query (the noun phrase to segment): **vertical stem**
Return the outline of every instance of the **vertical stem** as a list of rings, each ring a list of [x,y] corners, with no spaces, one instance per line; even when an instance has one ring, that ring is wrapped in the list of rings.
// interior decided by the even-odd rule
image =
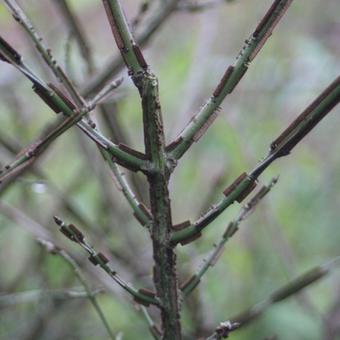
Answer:
[[[178,300],[178,287],[176,271],[176,256],[173,248],[170,243],[171,237],[171,208],[168,187],[169,173],[167,167],[165,155],[165,146],[163,125],[159,100],[158,85],[158,81],[154,75],[147,73],[143,78],[141,90],[143,113],[145,147],[147,156],[153,165],[153,169],[149,172],[147,176],[150,188],[150,193],[151,209],[153,217],[152,233],[153,248],[155,265],[154,270],[154,282],[157,290],[157,294],[161,301],[162,307],[161,315],[162,319],[163,339],[176,340],[181,338],[180,314]]]

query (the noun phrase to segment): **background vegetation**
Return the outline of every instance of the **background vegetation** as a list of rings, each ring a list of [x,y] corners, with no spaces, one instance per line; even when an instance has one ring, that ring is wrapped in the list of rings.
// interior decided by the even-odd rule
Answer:
[[[92,288],[104,287],[105,292],[98,295],[98,300],[113,330],[128,339],[148,338],[147,325],[126,294],[118,289],[98,270],[90,268],[82,251],[59,235],[51,216],[59,215],[82,226],[92,244],[110,256],[123,275],[141,286],[151,284],[151,248],[147,235],[137,224],[125,202],[112,184],[112,179],[96,148],[74,128],[56,141],[36,164],[36,171],[26,173],[10,185],[0,189],[0,339],[106,339],[105,330],[87,299],[53,299],[48,291],[80,286],[72,270],[62,258],[50,255],[36,241],[35,232],[55,234],[55,240],[79,261]],[[275,175],[280,174],[279,183],[231,241],[219,262],[201,282],[200,288],[190,300],[183,316],[185,332],[192,335],[194,328],[203,334],[212,330],[221,320],[235,315],[267,297],[271,292],[304,271],[339,255],[340,158],[338,133],[340,122],[339,107],[335,109],[295,150],[289,158],[278,161],[265,172],[261,179],[265,184]],[[237,175],[253,166],[267,151],[269,143],[330,83],[339,71],[340,27],[338,16],[340,6],[337,0],[301,0],[294,3],[236,90],[224,103],[217,121],[207,133],[180,162],[171,185],[174,222],[197,217]],[[172,140],[212,91],[227,66],[232,63],[244,41],[272,1],[234,0],[200,12],[179,11],[169,18],[143,50],[159,79],[167,140]],[[273,306],[255,322],[231,335],[233,339],[261,339],[276,336],[280,339],[340,339],[340,273],[335,271],[323,281],[285,302]],[[34,141],[44,127],[54,119],[53,115],[39,99],[31,95],[31,87],[15,69],[4,63],[0,63],[0,144],[1,166],[15,157],[8,146],[18,149]],[[63,20],[54,1],[27,0],[21,2],[60,62],[65,64],[75,82],[81,88],[87,85],[86,67],[75,42]],[[117,53],[101,2],[84,1],[69,1],[87,33],[97,69],[103,70],[108,60]],[[124,84],[107,101],[111,113],[122,125],[130,145],[142,150],[142,118],[138,97],[124,69]],[[236,204],[219,217],[200,240],[179,250],[180,273],[184,276],[194,270],[240,209]],[[0,32],[21,52],[36,71],[47,80],[50,75],[20,28],[1,3],[0,8]],[[139,8],[134,0],[123,1],[129,19],[135,17]],[[18,293],[37,290],[44,294],[27,302]],[[73,212],[65,206],[65,197],[72,205]],[[96,116],[104,130],[105,124],[101,116]],[[147,14],[138,29],[147,21]],[[142,185],[141,196],[145,198]]]

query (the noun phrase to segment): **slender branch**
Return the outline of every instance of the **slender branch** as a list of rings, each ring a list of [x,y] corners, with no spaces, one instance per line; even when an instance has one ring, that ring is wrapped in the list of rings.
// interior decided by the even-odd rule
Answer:
[[[258,178],[262,173],[272,162],[281,157],[289,155],[292,149],[340,102],[340,77],[338,77],[308,106],[286,130],[272,143],[268,154],[253,170],[248,173],[244,173],[235,180],[224,192],[225,197],[214,205],[201,217],[195,222],[190,225],[185,229],[175,232],[172,239],[172,243],[179,243],[186,244],[201,236],[201,231],[220,215],[223,211],[236,201],[240,202],[255,188]]]
[[[136,218],[141,224],[147,228],[150,228],[152,222],[152,218],[151,214],[147,208],[137,198],[130,187],[125,177],[125,173],[121,171],[119,167],[116,163],[112,161],[110,154],[106,150],[101,150],[103,157],[108,164],[117,182],[118,182],[120,191],[123,193],[133,211]]]
[[[143,47],[158,30],[161,26],[175,10],[178,0],[168,0],[152,18],[151,18],[149,23],[146,27],[141,33],[136,36],[136,41],[139,46]],[[87,84],[81,91],[85,97],[86,97],[93,93],[97,92],[100,88],[123,68],[124,63],[121,58],[114,58],[113,60],[103,67],[103,71],[97,75],[91,80]]]
[[[109,140],[100,133],[92,126],[82,119],[83,115],[89,112],[89,107],[84,107],[82,111],[77,111],[71,101],[66,97],[54,86],[49,87],[30,70],[23,61],[22,56],[7,43],[4,39],[0,37],[0,58],[4,61],[9,62],[24,74],[33,84],[33,89],[45,102],[50,108],[56,112],[61,112],[69,118],[64,121],[65,125],[57,132],[51,136],[48,136],[48,144],[62,133],[75,124],[98,145],[102,148],[108,150],[118,163],[134,171],[142,170],[142,168],[146,169],[144,166],[144,160],[132,154],[122,150],[116,145]],[[14,166],[17,167],[32,157],[32,153],[30,158],[29,155],[25,155],[15,162]],[[6,168],[3,174],[13,170],[11,167],[7,169]],[[41,144],[39,144],[39,149],[43,148]],[[33,150],[33,157],[35,154],[36,150]],[[46,145],[46,140],[42,145]]]
[[[285,285],[280,288],[276,290],[266,298],[266,299],[250,308],[250,309],[230,319],[232,322],[236,322],[240,324],[240,327],[242,327],[253,321],[262,315],[270,306],[274,304],[282,301],[300,292],[307,287],[323,278],[334,269],[340,265],[340,257],[337,257],[332,260],[316,267],[304,273]]]
[[[146,307],[142,306],[141,305],[141,310],[145,319],[149,326],[149,330],[155,340],[160,340],[162,335],[160,331],[155,323],[151,317]]]
[[[74,218],[78,221],[88,229],[91,229],[91,224],[87,218],[83,214],[73,203],[71,199],[65,194],[58,189],[58,188],[46,174],[39,168],[32,163],[32,167],[30,169],[35,176],[40,180],[44,181],[53,194],[59,199],[60,203],[65,210]],[[2,133],[0,133],[0,143],[6,150],[12,154],[18,154],[20,151],[20,146],[6,136]],[[4,186],[3,183],[0,188],[0,197],[3,192]],[[27,171],[29,167],[26,167]]]
[[[235,88],[248,69],[250,63],[255,57],[271,34],[274,28],[289,7],[293,0],[275,0],[271,7],[267,12],[251,36],[246,42],[238,56],[233,66],[228,67],[223,77],[210,98],[202,108],[192,119],[176,139],[168,146],[169,158],[176,160],[180,159],[193,143],[198,141],[210,126],[216,118],[221,104],[227,95],[231,93]]]
[[[272,188],[277,182],[278,178],[273,178],[269,184],[262,187],[242,208],[237,218],[230,222],[221,239],[218,243],[214,245],[214,248],[208,256],[202,263],[196,273],[183,284],[181,288],[182,292],[185,297],[189,296],[199,283],[204,274],[206,273],[209,268],[214,266],[222,254],[226,243],[237,231],[241,222],[245,220],[255,209],[258,204],[269,192]]]
[[[150,9],[151,6],[154,1],[155,0],[143,0],[139,6],[138,12],[132,21],[132,27],[134,31],[136,30],[137,26],[141,23],[143,19]]]
[[[129,283],[125,282],[109,264],[109,260],[101,252],[97,253],[92,246],[87,243],[83,234],[79,229],[72,224],[66,224],[59,218],[55,216],[54,219],[55,223],[60,227],[60,230],[67,238],[81,246],[83,249],[87,251],[90,256],[88,259],[95,266],[99,265],[116,283],[131,295],[132,295],[136,302],[138,302],[147,305],[153,304],[154,305],[159,306],[158,300],[153,293],[147,294],[144,289],[137,290]]]
[[[124,177],[124,173],[120,171],[118,166],[113,162],[112,158],[108,152],[101,150],[102,155],[108,164],[120,186],[123,193],[133,210],[136,217],[142,225],[148,225],[150,218],[147,210],[137,199],[135,195],[132,191]],[[60,1],[56,1],[56,3],[60,8],[68,23],[72,27],[83,54],[85,60],[88,67],[88,72],[90,75],[93,68],[93,64],[89,58],[90,51],[87,46],[85,34],[81,28],[79,23],[65,0]],[[107,94],[120,85],[121,81],[111,82],[97,93],[92,100],[86,102],[89,110],[95,107],[98,102],[105,98]]]
[[[179,2],[176,9],[179,11],[184,11],[197,12],[209,9],[214,7],[218,5],[224,4],[229,0],[208,0],[200,2],[197,1],[183,0],[181,1],[179,1]]]
[[[15,0],[4,0],[8,8],[11,12],[15,20],[23,27],[30,37],[38,51],[41,55],[43,59],[57,78],[64,86],[68,93],[74,101],[79,109],[81,107],[85,104],[84,100],[80,95],[73,85],[71,81],[62,69],[60,65],[58,65],[57,60],[53,56],[50,49],[44,46],[43,40],[35,28],[32,23],[24,12],[18,5]]]
[[[86,290],[75,287],[76,288],[64,289],[54,289],[43,290],[39,289],[26,291],[22,292],[13,293],[13,294],[0,295],[0,307],[4,307],[16,305],[24,303],[28,303],[35,302],[47,297],[47,298],[55,300],[63,300],[78,299],[89,298],[89,295],[94,296],[102,293],[105,291],[102,289],[95,289],[91,290],[89,294]]]
[[[105,86],[92,98],[88,100],[86,104],[87,110],[91,111],[92,110],[108,96],[112,91],[116,89],[122,84],[123,80],[122,76],[116,80],[114,80],[109,83]]]
[[[54,255],[59,255],[73,270],[75,274],[84,288],[87,294],[88,299],[89,299],[97,313],[100,319],[108,333],[110,338],[113,340],[115,340],[115,337],[111,330],[107,320],[95,297],[96,296],[91,293],[91,289],[87,283],[85,278],[79,266],[75,260],[64,250],[58,247],[50,241],[47,241],[42,239],[38,239],[38,242],[50,253]]]
[[[116,44],[129,71],[129,74],[137,87],[140,88],[140,77],[143,77],[147,65],[142,54],[131,33],[124,13],[119,1],[115,0],[103,0],[104,7],[110,24],[111,28]]]
[[[107,151],[101,150],[102,155],[108,164],[120,186],[122,191],[128,202],[132,208],[136,217],[142,225],[148,225],[150,221],[150,217],[146,208],[139,202],[129,186],[125,178],[124,177],[124,173],[121,172],[119,168],[112,159],[111,155]],[[70,25],[74,26],[74,30],[77,31],[77,35],[79,39],[80,45],[85,39],[84,35],[80,29],[79,24],[76,19],[72,14],[69,7],[68,8],[67,2],[63,0],[64,1],[57,1],[62,10],[64,14],[68,19]],[[112,82],[102,89],[98,93],[92,100],[87,102],[87,107],[92,108],[108,94],[112,89],[117,87],[117,82]],[[90,69],[89,61],[87,59],[87,63]]]

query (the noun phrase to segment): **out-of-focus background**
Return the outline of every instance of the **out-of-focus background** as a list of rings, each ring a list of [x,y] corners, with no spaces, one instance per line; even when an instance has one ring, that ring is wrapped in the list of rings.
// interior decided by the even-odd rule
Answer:
[[[138,287],[152,287],[152,252],[148,235],[135,220],[93,143],[74,127],[58,139],[32,168],[9,185],[0,188],[0,339],[107,339],[106,332],[88,299],[59,299],[56,292],[80,286],[71,269],[60,257],[49,254],[36,242],[37,235],[52,238],[79,262],[91,287],[106,289],[97,298],[115,334],[121,333],[124,339],[148,338],[147,324],[129,297],[97,269],[87,264],[85,252],[59,234],[51,216],[58,215],[82,228],[90,243],[108,255],[120,274]],[[340,141],[339,137],[340,111],[336,108],[294,150],[291,155],[275,162],[261,177],[261,183],[268,183],[273,176],[280,175],[279,183],[229,242],[220,260],[202,280],[198,290],[183,308],[183,329],[190,339],[207,335],[221,322],[265,299],[272,291],[288,282],[300,273],[339,255],[340,233]],[[338,0],[301,0],[295,1],[232,95],[225,100],[217,120],[205,136],[181,159],[171,182],[173,221],[194,220],[221,196],[222,191],[242,172],[252,169],[268,151],[270,143],[339,73],[340,29]],[[229,64],[233,63],[242,46],[272,1],[235,0],[222,2],[203,11],[177,11],[169,16],[143,49],[149,64],[159,78],[167,141],[171,142],[210,95]],[[232,334],[231,339],[340,339],[340,271],[336,271],[298,295],[272,307],[262,316],[248,326]],[[3,166],[14,159],[15,152],[37,139],[42,130],[56,119],[54,113],[32,93],[30,83],[10,65],[0,62],[0,161]],[[20,2],[54,54],[80,89],[86,88],[96,76],[90,76],[74,37],[65,23],[56,1],[25,0]],[[123,70],[124,84],[106,101],[107,117],[95,116],[106,135],[111,136],[114,130],[109,122],[118,122],[129,145],[143,151],[142,119],[139,98],[125,70]],[[112,58],[118,55],[101,1],[68,1],[88,37],[97,75]],[[191,245],[178,248],[179,274],[183,280],[197,268],[200,262],[222,235],[229,221],[237,215],[240,206],[235,204],[212,224],[202,238]],[[2,2],[0,6],[0,34],[17,48],[31,67],[46,81],[53,79],[22,29],[13,19]],[[151,1],[151,8],[135,26],[136,34],[144,30],[158,9],[157,1]],[[129,19],[135,18],[140,8],[140,1],[127,0],[122,2]],[[147,202],[146,187],[139,176],[132,181],[138,182],[139,195]]]

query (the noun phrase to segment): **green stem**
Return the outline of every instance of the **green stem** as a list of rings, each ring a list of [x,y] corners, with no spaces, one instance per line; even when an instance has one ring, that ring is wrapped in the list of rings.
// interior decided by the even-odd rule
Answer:
[[[289,155],[291,151],[340,101],[340,77],[338,77],[301,113],[297,118],[271,145],[269,153],[254,169],[247,174],[243,174],[230,185],[224,192],[225,197],[210,208],[201,218],[185,229],[175,232],[172,238],[172,243],[186,243],[195,237],[199,237],[203,229],[209,225],[227,208],[236,201],[240,202],[249,194],[256,184],[257,179],[265,169],[269,167],[272,162],[281,157]]]
[[[108,164],[114,176],[120,185],[120,189],[123,193],[133,211],[135,216],[140,223],[145,227],[149,228],[152,222],[152,218],[146,209],[143,205],[137,198],[130,187],[125,177],[125,174],[121,171],[119,167],[116,163],[112,161],[111,155],[105,150],[101,150],[102,155]]]
[[[159,306],[159,302],[152,292],[149,294],[145,294],[143,289],[138,290],[129,283],[122,279],[117,273],[109,264],[109,260],[101,252],[97,252],[93,247],[86,242],[84,234],[73,224],[66,224],[58,217],[54,216],[54,220],[56,224],[60,227],[60,231],[70,240],[76,243],[80,246],[90,255],[88,259],[95,266],[99,265],[118,285],[131,295],[132,295],[136,302],[141,303],[147,305],[153,304],[154,305]]]
[[[142,306],[141,305],[141,309],[145,319],[149,326],[149,330],[155,340],[159,340],[161,339],[161,335],[160,332],[155,323],[151,317],[146,307]]]
[[[54,243],[42,239],[38,239],[38,241],[42,246],[46,248],[46,250],[52,254],[56,254],[63,258],[66,263],[72,268],[75,274],[84,288],[90,301],[95,309],[99,317],[107,331],[111,339],[114,340],[115,338],[111,330],[103,312],[100,307],[94,295],[91,291],[91,289],[88,284],[80,268],[75,260],[64,250],[58,247]]]
[[[107,331],[111,339],[116,339],[113,333],[110,328],[109,324],[102,310],[99,305],[95,296],[91,291],[90,287],[89,287],[83,274],[82,273],[80,268],[74,259],[65,252],[66,251],[60,250],[59,254],[71,267],[74,271],[76,275],[86,291],[88,295],[88,297],[97,313],[99,317]]]
[[[0,49],[1,53],[0,57],[11,63],[16,67],[33,83],[33,87],[36,93],[56,112],[61,112],[66,116],[73,119],[71,123],[66,125],[56,135],[48,137],[49,143],[75,124],[86,134],[101,147],[109,151],[116,161],[122,165],[134,171],[140,170],[145,167],[144,160],[137,157],[122,150],[117,146],[82,119],[82,114],[76,114],[70,103],[58,93],[48,88],[46,84],[33,74],[24,63],[21,56],[3,39],[0,36]],[[24,155],[19,162],[21,164],[27,160]],[[86,106],[84,109],[87,110]]]
[[[149,184],[150,202],[153,220],[151,231],[151,235],[153,243],[153,254],[155,263],[154,272],[154,281],[158,297],[161,304],[161,311],[163,339],[181,339],[181,331],[176,268],[176,256],[171,241],[172,228],[171,207],[168,188],[169,172],[165,151],[164,131],[159,96],[158,80],[149,70],[148,66],[139,48],[134,41],[123,12],[119,1],[113,0],[103,0],[116,43],[127,66],[132,79],[139,91],[142,102],[145,150],[147,159],[151,164],[150,170],[146,173]]]
[[[25,30],[33,42],[36,48],[46,63],[60,82],[65,86],[65,88],[71,97],[75,102],[78,108],[81,108],[85,103],[84,99],[80,95],[73,85],[71,81],[67,76],[55,59],[52,54],[50,49],[45,46],[42,38],[24,12],[18,5],[15,0],[4,0],[4,1],[11,12],[14,18]]]
[[[130,31],[125,15],[121,6],[120,2],[116,0],[103,0],[103,2],[106,12],[111,28],[116,44],[119,49],[123,59],[125,63],[129,70],[130,75],[137,87],[140,87],[139,81],[140,82],[139,78],[142,77],[147,65],[141,52],[139,48],[135,42],[133,37]]]
[[[221,239],[218,243],[214,245],[214,248],[208,256],[208,257],[204,259],[200,267],[194,275],[181,287],[182,293],[186,296],[190,295],[191,293],[199,283],[204,274],[206,273],[209,268],[214,266],[217,261],[224,250],[224,247],[228,240],[234,235],[238,228],[241,222],[253,212],[257,205],[265,196],[277,182],[277,178],[275,178],[267,185],[262,187],[242,208],[237,218],[231,222],[229,224]]]
[[[169,151],[169,158],[176,160],[180,159],[193,143],[197,142],[214,121],[217,116],[218,111],[221,104],[228,94],[232,93],[234,89],[247,71],[250,63],[255,57],[266,41],[271,34],[274,28],[290,5],[293,0],[276,0],[261,21],[254,32],[244,45],[239,54],[234,65],[228,67],[223,77],[213,94],[202,108],[194,117],[172,144],[173,146]]]
[[[85,34],[82,26],[76,15],[75,16],[69,5],[67,0],[54,0],[55,3],[59,8],[65,20],[71,29],[72,33],[75,37],[80,51],[84,61],[87,67],[87,73],[92,74],[95,68],[93,57],[91,51],[89,42]]]
[[[236,316],[231,318],[232,321],[239,323],[241,327],[253,321],[262,315],[270,306],[274,304],[282,301],[301,291],[310,285],[318,281],[326,276],[330,271],[339,266],[340,262],[340,257],[337,257],[332,260],[322,265],[316,267],[306,272],[287,284],[280,288],[275,291],[271,294],[266,299],[259,303],[255,305],[247,311],[243,312]]]
[[[150,39],[159,29],[161,26],[174,11],[179,0],[168,0],[159,10],[156,14],[151,17],[148,23],[140,34],[137,34],[136,39],[138,46],[144,46]],[[103,67],[103,70],[91,80],[88,82],[81,92],[87,97],[92,94],[97,92],[102,86],[114,76],[123,68],[124,64],[122,58],[114,58],[113,60]]]
[[[146,154],[151,161],[154,169],[147,174],[150,190],[150,195],[151,209],[153,217],[152,231],[153,251],[155,264],[154,271],[154,280],[158,296],[161,300],[162,308],[161,312],[162,320],[163,339],[171,340],[173,339],[180,340],[181,336],[180,313],[179,309],[176,267],[176,256],[173,248],[170,243],[172,231],[171,208],[168,187],[168,180],[169,174],[166,161],[164,149],[165,145],[163,128],[160,105],[159,103],[158,82],[154,76],[149,74],[143,81],[143,87],[141,92],[142,100],[144,128],[144,134]]]

